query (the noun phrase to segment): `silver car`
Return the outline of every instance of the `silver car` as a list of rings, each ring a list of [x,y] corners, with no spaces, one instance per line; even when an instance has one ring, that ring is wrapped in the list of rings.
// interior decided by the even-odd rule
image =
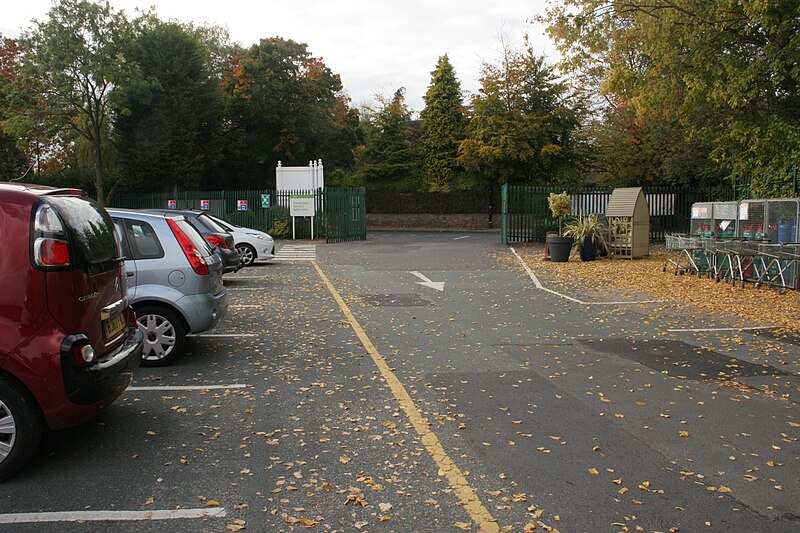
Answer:
[[[125,269],[128,282],[128,298],[136,312],[139,328],[144,336],[143,366],[162,366],[170,363],[183,354],[186,334],[211,330],[225,317],[228,307],[228,293],[222,282],[223,261],[183,216],[112,208],[107,210],[112,218],[122,254],[125,258]]]

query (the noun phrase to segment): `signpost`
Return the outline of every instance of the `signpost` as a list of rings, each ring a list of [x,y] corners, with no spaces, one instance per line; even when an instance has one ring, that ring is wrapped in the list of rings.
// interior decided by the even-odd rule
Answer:
[[[208,200],[200,200],[200,209],[204,211],[208,211],[210,208],[210,201]]]
[[[290,215],[292,218],[292,230],[293,240],[295,237],[295,217],[311,217],[311,238],[314,239],[314,218],[316,213],[315,208],[315,195],[290,195]]]
[[[248,209],[248,200],[237,200],[237,210],[242,211],[247,211]]]
[[[177,200],[168,200],[167,204],[168,209],[177,209]]]

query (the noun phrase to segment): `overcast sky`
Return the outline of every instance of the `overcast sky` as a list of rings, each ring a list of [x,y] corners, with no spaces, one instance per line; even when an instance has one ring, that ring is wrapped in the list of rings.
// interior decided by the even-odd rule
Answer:
[[[145,9],[153,5],[161,19],[212,23],[226,27],[235,41],[247,47],[262,38],[278,36],[307,44],[312,55],[323,58],[328,67],[340,75],[345,89],[355,106],[373,102],[375,93],[390,96],[398,87],[406,87],[406,102],[417,113],[424,107],[422,98],[430,81],[430,75],[440,55],[447,53],[464,90],[469,93],[477,91],[481,62],[494,62],[499,56],[501,38],[514,45],[521,45],[525,32],[529,34],[536,53],[547,55],[549,63],[555,61],[557,53],[540,26],[529,24],[529,20],[544,9],[545,0],[392,0],[281,0],[110,0],[113,6],[133,16],[136,8]],[[2,0],[3,5],[0,17],[0,33],[14,38],[31,26],[31,19],[44,20],[51,5],[51,0]]]

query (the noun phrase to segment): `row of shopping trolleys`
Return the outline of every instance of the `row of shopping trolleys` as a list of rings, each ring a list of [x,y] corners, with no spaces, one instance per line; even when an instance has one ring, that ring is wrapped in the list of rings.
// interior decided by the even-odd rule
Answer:
[[[743,286],[750,282],[757,288],[763,286],[778,287],[782,294],[788,289],[797,289],[800,281],[800,243],[772,243],[764,241],[735,238],[719,238],[712,236],[694,236],[682,234],[667,234],[666,239],[667,256],[662,271],[672,270],[674,274],[691,274],[710,277],[719,282],[724,281]]]

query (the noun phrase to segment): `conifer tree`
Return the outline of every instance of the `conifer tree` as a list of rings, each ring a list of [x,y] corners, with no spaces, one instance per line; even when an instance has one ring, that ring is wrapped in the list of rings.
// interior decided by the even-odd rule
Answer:
[[[465,116],[461,88],[447,54],[439,57],[436,68],[431,74],[431,81],[424,98],[426,108],[421,112],[422,124],[421,148],[423,161],[425,188],[429,191],[448,192],[453,190],[456,179],[461,169],[457,161],[459,144],[465,136]]]

